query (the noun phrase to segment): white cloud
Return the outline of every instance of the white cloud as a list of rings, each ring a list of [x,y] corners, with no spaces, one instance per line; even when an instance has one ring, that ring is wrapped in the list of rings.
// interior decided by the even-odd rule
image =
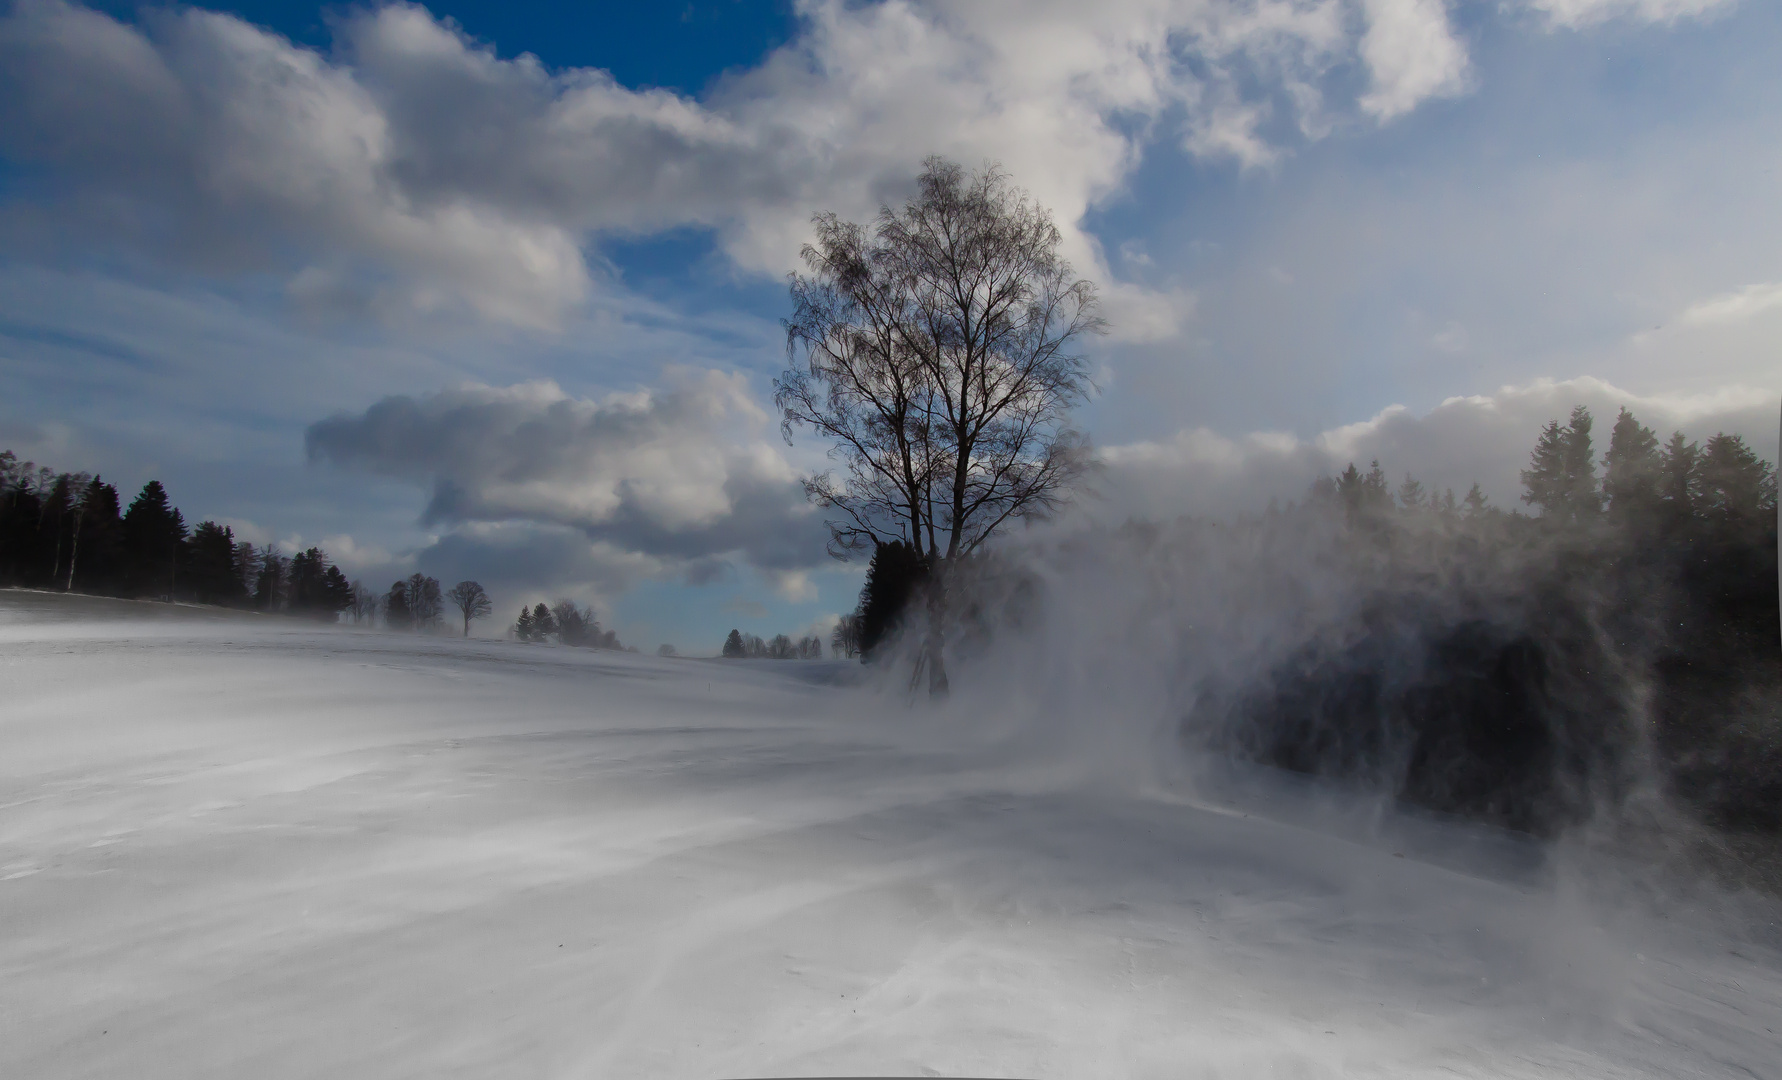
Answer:
[[[811,580],[810,573],[804,570],[769,571],[768,578],[776,594],[789,603],[800,603],[816,600],[819,594],[816,583]]]
[[[1352,461],[1364,469],[1377,458],[1395,486],[1407,471],[1435,491],[1451,488],[1462,494],[1476,480],[1501,507],[1519,507],[1520,472],[1544,423],[1565,418],[1576,404],[1593,410],[1597,445],[1604,448],[1613,420],[1623,405],[1662,436],[1679,429],[1697,440],[1719,431],[1741,434],[1765,457],[1774,462],[1777,451],[1776,398],[1766,391],[1733,387],[1702,395],[1633,394],[1600,379],[1586,377],[1503,388],[1493,394],[1450,398],[1421,416],[1399,404],[1387,407],[1368,420],[1333,428],[1307,440],[1268,431],[1231,439],[1204,428],[1183,429],[1170,438],[1108,447],[1102,452],[1108,465],[1103,500],[1086,504],[1089,512],[1117,520],[1129,514],[1166,517],[1181,513],[1219,514],[1262,509],[1270,499],[1299,499],[1317,476],[1336,472]]]
[[[1688,18],[1698,18],[1730,9],[1738,0],[1528,0],[1529,6],[1547,16],[1554,25],[1569,28],[1583,28],[1615,18],[1624,17],[1652,23],[1668,23]]]
[[[1384,122],[1408,112],[1428,98],[1454,96],[1465,89],[1469,66],[1466,49],[1453,32],[1442,0],[1363,0],[1369,26],[1359,47],[1371,75],[1371,90],[1359,100],[1364,111]]]
[[[1184,297],[1115,281],[1100,250],[1076,225],[1090,206],[1117,190],[1137,163],[1148,126],[1179,111],[1191,150],[1255,167],[1279,159],[1282,136],[1264,130],[1281,110],[1294,114],[1303,137],[1324,133],[1342,68],[1365,64],[1373,85],[1358,107],[1384,121],[1461,87],[1467,60],[1438,0],[1366,0],[1368,31],[1356,40],[1340,0],[1131,0],[1108,4],[859,4],[812,0],[801,7],[802,33],[756,68],[731,77],[700,102],[663,90],[632,91],[596,69],[549,71],[528,55],[505,61],[418,7],[398,4],[354,13],[338,26],[335,52],[327,58],[228,16],[195,9],[155,12],[140,30],[61,0],[23,0],[0,24],[0,144],[10,155],[59,169],[76,218],[204,262],[288,264],[290,296],[307,307],[398,316],[467,306],[490,320],[553,327],[593,286],[579,247],[589,234],[712,226],[739,267],[778,274],[793,265],[814,208],[863,217],[902,192],[927,153],[1000,161],[1061,219],[1068,257],[1107,288],[1118,331],[1153,340],[1181,321]]]
[[[1678,321],[1685,325],[1701,327],[1731,325],[1745,322],[1765,312],[1782,307],[1782,283],[1762,283],[1748,286],[1735,292],[1718,296],[1693,304],[1680,315]]]
[[[662,386],[593,400],[573,398],[552,382],[536,381],[503,388],[470,385],[419,398],[389,397],[359,415],[340,415],[310,426],[307,441],[311,458],[414,482],[432,488],[425,520],[447,524],[524,522],[570,527],[621,552],[634,552],[697,577],[715,572],[713,561],[735,553],[768,572],[782,574],[781,591],[803,594],[810,586],[798,571],[823,562],[825,533],[790,464],[768,438],[769,418],[741,375],[671,368]]]

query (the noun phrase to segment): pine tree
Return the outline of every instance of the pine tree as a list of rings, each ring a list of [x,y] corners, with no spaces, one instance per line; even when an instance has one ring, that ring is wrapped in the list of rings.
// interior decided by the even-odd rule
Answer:
[[[1398,504],[1402,509],[1413,512],[1425,509],[1426,503],[1423,486],[1407,472],[1398,490],[1397,496]]]
[[[340,612],[347,610],[353,602],[353,587],[344,574],[336,565],[329,563],[324,570],[319,593],[318,615],[324,615],[330,621],[337,621]]]
[[[744,646],[739,629],[732,629],[727,636],[722,648],[722,655],[727,658],[742,658],[745,654]]]
[[[1700,448],[1695,442],[1686,442],[1681,431],[1675,431],[1661,454],[1659,495],[1674,520],[1694,513],[1699,495],[1699,476]]]
[[[523,605],[514,626],[514,632],[517,639],[526,642],[534,640],[534,622],[531,610]]]
[[[1490,510],[1488,497],[1484,494],[1479,483],[1474,481],[1463,500],[1464,516],[1470,520],[1482,517]]]
[[[399,580],[390,587],[384,599],[385,625],[388,629],[403,631],[413,629],[415,622],[409,603],[408,581]]]
[[[891,637],[902,622],[910,605],[926,583],[927,566],[913,548],[898,541],[876,544],[860,596],[858,610],[861,622],[860,642],[862,654],[870,656],[877,647]]]
[[[542,641],[552,634],[558,634],[560,629],[550,608],[541,601],[534,608],[532,612],[532,624],[534,639]]]
[[[1603,491],[1610,512],[1622,518],[1649,515],[1658,505],[1662,461],[1656,436],[1650,429],[1641,425],[1630,411],[1623,407],[1611,432],[1610,445],[1603,459],[1604,470]]]
[[[1699,468],[1700,505],[1706,514],[1722,520],[1752,520],[1775,511],[1776,479],[1768,463],[1758,458],[1740,436],[1721,433],[1709,438],[1700,459]]]
[[[233,603],[242,598],[244,591],[239,568],[236,563],[237,551],[232,529],[212,521],[204,521],[196,527],[187,543],[187,586],[199,602],[217,604]]]
[[[149,592],[172,599],[178,584],[177,560],[186,532],[182,514],[171,505],[165,490],[158,480],[151,480],[143,488],[123,516],[122,525],[124,547],[130,563],[130,590],[136,592]]]
[[[1546,424],[1531,456],[1530,467],[1520,473],[1526,490],[1522,501],[1540,508],[1544,517],[1563,523],[1574,523],[1595,515],[1602,507],[1596,485],[1591,437],[1592,419],[1586,407],[1578,406],[1572,412],[1569,423],[1563,427],[1555,420]]]

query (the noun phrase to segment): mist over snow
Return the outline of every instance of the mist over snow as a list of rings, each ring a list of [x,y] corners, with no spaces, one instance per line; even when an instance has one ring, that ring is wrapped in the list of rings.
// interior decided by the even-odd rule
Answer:
[[[1773,906],[1695,888],[1655,900],[1637,868],[1240,769],[1162,772],[1141,724],[1159,686],[1157,668],[1119,667],[1120,650],[1046,652],[1025,669],[1042,677],[992,709],[924,715],[868,687],[827,684],[848,665],[702,662],[323,628],[232,613],[10,592],[0,595],[0,632],[11,678],[0,722],[9,803],[0,810],[1,997],[8,1028],[0,1059],[23,1075],[391,1075],[442,1070],[682,1077],[833,1075],[1230,1075],[1759,1076],[1776,1055],[1782,999]],[[1048,741],[1034,724],[1068,715],[1095,738]],[[1112,697],[1041,696],[1093,671]],[[1079,608],[1092,630],[1136,599],[1119,594]]]

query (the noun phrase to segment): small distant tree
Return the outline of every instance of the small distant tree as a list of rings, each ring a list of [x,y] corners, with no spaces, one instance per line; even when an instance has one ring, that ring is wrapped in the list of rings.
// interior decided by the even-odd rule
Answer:
[[[801,659],[821,659],[823,646],[821,638],[816,635],[806,635],[797,642],[795,649],[796,656]]]
[[[1757,457],[1740,436],[1721,433],[1710,438],[1703,449],[1699,465],[1699,501],[1703,514],[1717,519],[1748,521],[1774,513],[1776,498],[1776,479],[1768,463]]]
[[[836,656],[854,659],[860,655],[861,623],[859,614],[848,614],[840,617],[832,634],[830,643],[832,652]]]
[[[291,612],[332,620],[337,610],[329,608],[334,598],[330,596],[326,587],[326,575],[330,565],[324,552],[313,546],[292,558],[287,573],[288,607]]]
[[[405,631],[414,629],[415,623],[409,600],[408,581],[396,581],[386,593],[383,603],[385,622],[386,627],[392,630]]]
[[[534,640],[534,633],[535,629],[532,611],[523,605],[516,620],[513,629],[516,638],[521,641],[529,642]]]
[[[463,636],[467,638],[470,624],[473,620],[488,616],[492,611],[492,602],[483,587],[475,581],[466,580],[458,582],[447,594],[447,598],[457,609],[462,616]]]
[[[349,587],[350,591],[348,610],[355,624],[362,624],[376,615],[377,595],[363,581],[352,581]]]
[[[258,610],[272,612],[281,610],[287,597],[287,573],[289,562],[273,545],[268,544],[261,549],[258,558],[259,570],[255,580],[254,607]]]
[[[539,602],[532,611],[532,624],[533,640],[544,641],[550,636],[559,633],[560,628],[552,611],[545,603]]]
[[[1587,408],[1579,406],[1572,411],[1568,424],[1562,427],[1557,420],[1550,421],[1543,431],[1531,456],[1529,467],[1520,473],[1526,491],[1522,501],[1540,508],[1543,516],[1562,523],[1574,523],[1585,520],[1601,511],[1601,499],[1597,487],[1591,438],[1592,418]]]
[[[1645,518],[1659,506],[1663,462],[1658,440],[1652,430],[1641,425],[1630,411],[1623,406],[1611,431],[1609,447],[1603,458],[1604,473],[1602,491],[1608,512],[1623,520],[1632,517]]]
[[[165,490],[158,480],[150,480],[132,502],[122,519],[124,545],[131,557],[131,591],[163,595],[171,602],[177,587],[178,560],[186,533],[183,516],[170,502]]]
[[[1473,482],[1462,501],[1463,508],[1462,513],[1467,520],[1474,520],[1482,517],[1491,511],[1488,498],[1484,493],[1479,483]]]
[[[1426,499],[1423,485],[1407,471],[1397,493],[1397,500],[1400,507],[1407,511],[1416,512],[1426,508]]]
[[[743,640],[739,629],[732,629],[727,636],[722,648],[722,655],[727,658],[743,658],[746,654]]]
[[[332,622],[338,620],[340,613],[348,609],[352,601],[352,586],[344,574],[336,565],[329,563],[324,570],[319,591],[316,614]]]
[[[673,644],[663,643],[657,649],[656,655],[660,657],[676,657],[678,654]]]
[[[1699,471],[1700,449],[1696,443],[1685,440],[1681,431],[1675,431],[1661,453],[1659,496],[1672,519],[1686,517],[1694,512],[1699,496],[1700,478]]]
[[[243,598],[244,592],[240,570],[236,564],[237,548],[231,528],[212,521],[204,521],[196,527],[187,543],[187,586],[195,598],[203,603],[220,604],[236,603]]]
[[[412,622],[417,630],[431,629],[441,622],[444,612],[444,598],[438,580],[417,572],[405,580],[406,596]]]

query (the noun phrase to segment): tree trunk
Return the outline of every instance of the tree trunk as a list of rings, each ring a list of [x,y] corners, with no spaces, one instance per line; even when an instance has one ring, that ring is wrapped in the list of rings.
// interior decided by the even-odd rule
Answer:
[[[926,631],[923,648],[923,659],[928,669],[929,692],[931,699],[942,699],[949,695],[950,686],[943,659],[944,641],[944,619],[946,611],[946,564],[938,561],[935,570],[931,572],[927,590],[927,610]]]
[[[78,532],[81,520],[77,517],[71,543],[71,554],[64,591],[71,591],[78,552]]]

